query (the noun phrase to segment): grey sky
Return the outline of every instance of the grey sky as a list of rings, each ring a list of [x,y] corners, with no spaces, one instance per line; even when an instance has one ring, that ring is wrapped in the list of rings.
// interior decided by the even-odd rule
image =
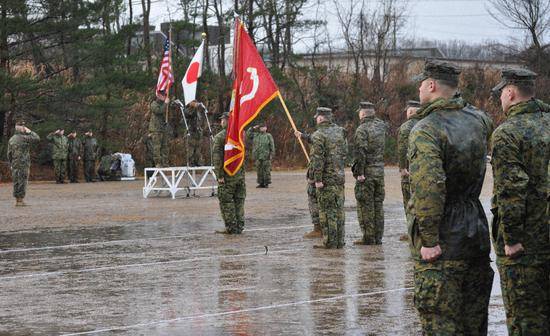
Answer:
[[[521,39],[524,32],[507,28],[492,18],[487,11],[488,0],[408,0],[407,5],[407,22],[400,37],[422,39],[453,40],[457,39],[477,43],[487,40],[497,40],[503,42],[508,41],[512,38]],[[313,19],[317,12],[321,19],[327,20],[328,24],[327,28],[332,39],[337,45],[341,38],[341,32],[335,13],[333,0],[319,0],[320,5],[319,12],[314,5],[309,5],[306,16]],[[169,21],[168,5],[169,5],[172,18],[177,19],[181,17],[181,10],[178,9],[178,0],[153,0],[151,15],[151,21],[158,26],[160,22]],[[300,51],[306,51],[309,44],[306,38],[299,46]],[[371,6],[375,6],[378,0],[365,0]],[[134,10],[137,16],[141,13],[141,6],[137,6]],[[339,0],[342,4],[355,0]],[[229,9],[232,1],[228,1],[227,5]]]

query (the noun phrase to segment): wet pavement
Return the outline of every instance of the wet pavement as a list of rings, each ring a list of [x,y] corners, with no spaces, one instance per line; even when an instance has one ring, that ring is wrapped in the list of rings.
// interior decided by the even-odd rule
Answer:
[[[398,239],[406,231],[397,169],[389,167],[386,171],[385,233],[383,246],[352,246],[359,235],[351,175],[346,186],[346,247],[341,250],[320,250],[311,248],[316,241],[303,239],[303,234],[311,229],[305,190],[304,172],[274,172],[272,188],[255,189],[255,173],[247,174],[246,229],[241,236],[216,235],[212,232],[223,227],[216,199],[207,196],[175,199],[164,198],[142,199],[142,181],[59,185],[48,183],[31,183],[27,196],[31,207],[14,209],[10,185],[0,184],[0,336],[9,335],[420,335],[420,327],[412,302],[412,267],[407,244]],[[504,311],[496,274],[490,309],[490,335],[506,335]],[[488,213],[491,181],[489,175],[481,198]]]

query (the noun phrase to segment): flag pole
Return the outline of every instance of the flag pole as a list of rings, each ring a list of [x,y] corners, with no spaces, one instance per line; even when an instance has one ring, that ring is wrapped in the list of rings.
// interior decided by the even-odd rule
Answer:
[[[294,131],[298,131],[291,115],[290,114],[285,102],[279,90],[278,95],[278,96],[285,111],[286,115],[289,120],[292,127]],[[308,162],[310,162],[310,159],[304,144],[301,138],[302,137],[298,137],[298,140]]]
[[[169,38],[168,36],[169,42],[169,64],[171,68],[172,62],[172,27],[170,23],[169,30]],[[169,113],[169,104],[166,105],[165,116],[165,122],[168,123]],[[170,86],[167,86],[167,97],[169,100],[170,96]]]

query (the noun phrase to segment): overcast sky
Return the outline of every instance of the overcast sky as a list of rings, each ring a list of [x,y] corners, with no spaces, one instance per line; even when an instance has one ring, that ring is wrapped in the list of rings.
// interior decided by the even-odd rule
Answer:
[[[523,32],[507,28],[492,18],[486,9],[490,5],[488,0],[408,0],[407,4],[406,25],[401,32],[401,37],[420,39],[441,40],[464,40],[473,43],[478,43],[488,40],[495,40],[506,42],[513,38],[519,39],[523,36]],[[328,22],[328,29],[333,41],[338,41],[341,37],[341,33],[335,13],[333,0],[317,0],[321,5],[318,11],[315,6],[309,6],[306,12],[308,18],[313,18],[317,15]],[[170,12],[173,20],[181,19],[181,10],[178,9],[178,0],[153,0],[151,15],[151,21],[159,27],[160,22],[170,21],[167,6],[171,8]],[[371,6],[376,6],[378,0],[365,0]],[[136,15],[140,14],[141,6],[136,5],[135,11]],[[307,39],[298,49],[307,49]],[[339,0],[340,3],[355,0]]]

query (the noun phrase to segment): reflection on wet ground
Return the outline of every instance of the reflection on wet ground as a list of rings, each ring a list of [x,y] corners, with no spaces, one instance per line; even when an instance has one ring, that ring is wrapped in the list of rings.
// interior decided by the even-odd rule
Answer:
[[[63,186],[58,196],[66,205],[65,210],[52,206],[59,221],[52,223],[44,216],[51,201],[43,199],[54,185],[31,185],[31,192],[36,192],[32,211],[13,213],[8,187],[0,190],[3,214],[0,223],[7,223],[0,230],[0,335],[366,335],[419,335],[419,323],[412,304],[412,275],[407,243],[399,241],[399,236],[406,231],[399,191],[393,184],[399,181],[396,169],[387,169],[386,229],[383,246],[358,247],[350,244],[359,234],[350,184],[346,202],[346,247],[341,250],[312,250],[313,241],[302,239],[303,234],[310,229],[302,173],[274,173],[274,188],[266,190],[252,189],[254,176],[248,175],[249,195],[247,202],[247,231],[241,236],[227,236],[212,234],[221,224],[215,199],[140,200],[140,183],[118,184],[124,191],[113,189],[113,185],[97,184],[85,191],[86,199],[113,197],[111,208],[101,208],[100,219],[118,216],[112,223],[90,219],[91,210],[82,203],[74,186]],[[505,335],[504,313],[496,276],[490,314],[490,335]],[[19,231],[14,220],[33,221],[33,225],[21,222]],[[129,220],[120,220],[120,208],[128,216]],[[86,213],[86,219],[81,221],[78,213]]]

